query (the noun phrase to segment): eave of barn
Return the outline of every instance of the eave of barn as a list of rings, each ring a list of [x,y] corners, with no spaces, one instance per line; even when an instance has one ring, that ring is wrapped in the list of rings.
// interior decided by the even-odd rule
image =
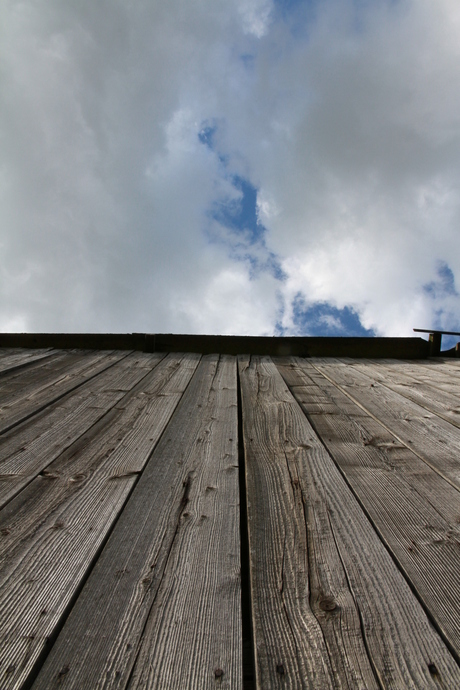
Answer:
[[[382,358],[391,344],[382,342],[371,356],[298,356],[300,341],[285,342],[286,357],[263,354],[207,354],[174,351],[185,342],[171,339],[168,352],[146,352],[145,339],[131,349],[81,349],[83,341],[73,349],[56,349],[40,335],[32,347],[19,349],[14,341],[0,352],[0,688],[232,688],[460,688],[460,359],[414,359],[407,343],[391,358]],[[274,341],[258,345],[280,349]],[[246,349],[257,353],[255,339]]]

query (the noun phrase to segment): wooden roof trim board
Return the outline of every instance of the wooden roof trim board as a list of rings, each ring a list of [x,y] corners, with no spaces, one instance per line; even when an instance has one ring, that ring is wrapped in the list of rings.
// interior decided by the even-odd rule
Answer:
[[[306,357],[315,356],[332,357],[421,359],[430,356],[430,347],[429,342],[420,337],[401,338],[381,337],[278,337],[219,335],[153,334],[140,333],[122,334],[2,333],[0,337],[0,348],[25,348],[98,349],[135,350],[149,352],[192,352],[204,354],[253,354],[275,356],[299,356]]]

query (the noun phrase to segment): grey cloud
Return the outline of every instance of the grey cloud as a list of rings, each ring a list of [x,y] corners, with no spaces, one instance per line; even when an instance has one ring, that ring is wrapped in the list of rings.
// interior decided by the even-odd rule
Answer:
[[[457,282],[460,274],[459,227],[460,69],[460,13],[454,0],[373,2],[357,16],[352,0],[322,2],[295,33],[269,0],[109,3],[9,0],[4,4],[0,42],[2,85],[0,96],[1,301],[0,326],[3,330],[152,330],[274,333],[279,318],[287,332],[294,332],[293,301],[300,294],[307,305],[317,302],[355,309],[365,327],[390,335],[410,334],[412,326],[460,326],[459,294],[425,290],[427,285],[439,283],[439,265],[447,264]],[[245,176],[258,190],[258,216],[266,228],[264,256],[276,256],[287,278],[282,285],[268,268],[254,275],[229,233],[212,225],[209,210],[233,196],[229,175]],[[214,151],[200,143],[199,133],[206,122],[217,123]],[[208,241],[218,232],[225,241]]]

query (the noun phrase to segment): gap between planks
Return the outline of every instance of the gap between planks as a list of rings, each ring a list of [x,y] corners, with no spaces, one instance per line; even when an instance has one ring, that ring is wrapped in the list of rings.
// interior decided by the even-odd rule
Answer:
[[[41,411],[98,374],[129,354],[125,352],[66,353],[58,355],[50,361],[40,362],[35,366],[31,367],[25,372],[14,372],[2,380],[0,403],[0,435],[4,433]]]
[[[372,384],[368,377],[335,360],[326,362],[318,359],[308,361],[315,369],[359,406],[366,414],[372,417],[390,433],[456,489],[460,491],[460,466],[458,462],[458,456],[460,452],[460,434],[450,423],[388,388],[379,384]]]
[[[0,634],[3,641],[3,664],[0,670],[2,689],[22,687],[33,676],[40,664],[97,557],[152,451],[162,434],[200,360],[198,355],[184,356],[179,354],[167,356],[143,381],[142,388],[130,393],[115,406],[116,416],[100,436],[96,435],[73,454],[71,448],[52,463],[46,476],[37,478],[0,512],[2,560],[0,606]]]
[[[247,474],[253,620],[255,640],[257,688],[278,688],[281,680],[285,688],[414,688],[457,687],[460,683],[460,669],[436,632],[336,467],[290,393],[275,366],[268,358],[239,358]]]
[[[0,509],[39,474],[44,471],[63,452],[86,434],[94,434],[93,426],[99,422],[98,431],[112,419],[106,416],[114,406],[122,400],[160,362],[164,355],[146,355],[142,353],[129,353],[114,364],[83,384],[80,388],[69,392],[65,396],[2,436],[0,448]]]
[[[242,681],[238,463],[238,444],[235,358],[228,356],[206,356],[202,361],[146,468],[34,685],[33,690],[59,688],[163,688],[170,687],[239,689]]]
[[[458,661],[460,657],[460,583],[458,578],[460,537],[460,493],[404,446],[397,443],[392,435],[371,417],[364,415],[359,407],[304,360],[276,360],[279,370],[333,459],[388,549]]]

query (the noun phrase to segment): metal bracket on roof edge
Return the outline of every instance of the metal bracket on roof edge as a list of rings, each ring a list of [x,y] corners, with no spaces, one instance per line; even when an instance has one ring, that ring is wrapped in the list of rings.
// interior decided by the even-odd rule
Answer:
[[[429,329],[422,329],[414,328],[413,331],[418,332],[429,333],[429,356],[432,357],[441,356],[460,357],[460,343],[457,343],[455,347],[441,353],[441,347],[442,335],[460,336],[460,332],[454,332]]]

